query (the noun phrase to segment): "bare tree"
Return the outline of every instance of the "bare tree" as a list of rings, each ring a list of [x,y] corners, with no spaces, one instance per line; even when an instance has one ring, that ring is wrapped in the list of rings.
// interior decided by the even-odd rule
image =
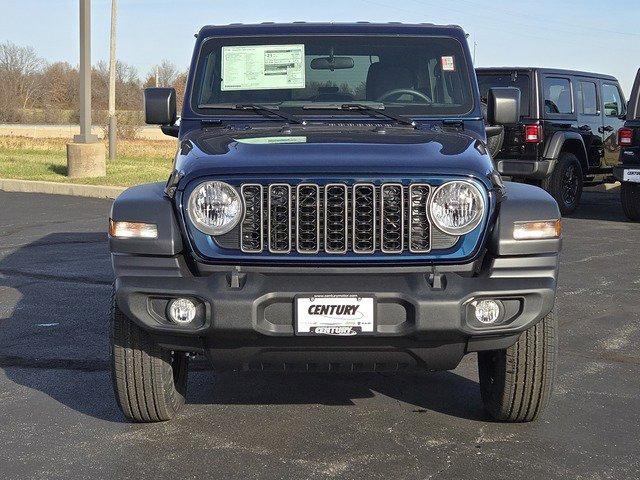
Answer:
[[[182,104],[185,93],[188,76],[187,72],[184,72],[177,75],[174,81],[172,86],[176,91],[176,95],[178,112],[180,112],[182,108]]]
[[[17,121],[58,122],[78,121],[77,99],[79,90],[79,69],[65,62],[56,62],[49,64],[40,59],[33,48],[6,42],[0,44],[0,121],[11,122]],[[122,118],[123,128],[129,125],[138,125],[142,120],[142,87],[155,85],[155,71],[158,75],[159,85],[176,88],[180,101],[186,86],[187,74],[179,71],[173,63],[165,60],[148,76],[143,85],[135,68],[120,61],[116,62],[116,106],[119,123]],[[98,62],[92,69],[92,104],[100,123],[105,119],[109,96],[109,70],[107,62]]]
[[[156,68],[157,75],[158,79],[158,86],[163,87],[167,87],[172,86],[176,79],[178,75],[178,71],[175,65],[171,62],[167,60],[163,60]]]
[[[0,43],[0,108],[7,109],[26,108],[32,106],[36,99],[36,95],[40,91],[39,84],[42,78],[40,73],[45,62],[37,56],[33,47],[24,47],[8,42]]]
[[[43,94],[41,101],[41,106],[45,107],[69,108],[74,102],[77,97],[78,87],[78,70],[66,62],[57,62],[46,66],[42,73],[42,81],[41,83]]]

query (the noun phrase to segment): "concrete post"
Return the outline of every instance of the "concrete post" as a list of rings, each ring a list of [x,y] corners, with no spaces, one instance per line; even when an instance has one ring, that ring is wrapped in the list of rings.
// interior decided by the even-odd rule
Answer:
[[[91,21],[91,0],[79,0],[80,24],[80,135],[75,136],[72,143],[67,144],[67,175],[74,178],[81,177],[89,177],[106,176],[105,150],[104,145],[91,131],[92,124],[91,113]]]

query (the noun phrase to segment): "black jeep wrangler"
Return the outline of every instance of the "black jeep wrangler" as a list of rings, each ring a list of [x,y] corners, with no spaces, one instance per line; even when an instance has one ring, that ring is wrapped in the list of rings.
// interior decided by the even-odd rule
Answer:
[[[621,200],[624,213],[631,220],[640,222],[640,68],[636,76],[627,110],[627,116],[624,125],[618,132],[618,142],[621,147],[620,160],[620,165],[614,169],[615,178],[621,182]]]
[[[613,168],[618,165],[620,150],[617,133],[624,121],[625,105],[623,93],[617,80],[612,76],[566,70],[504,67],[500,68],[478,68],[477,73],[481,97],[485,100],[491,87],[517,87],[522,95],[520,122],[516,125],[506,127],[501,135],[488,139],[495,152],[500,151],[495,157],[496,167],[500,173],[515,180],[539,185],[550,193],[558,203],[562,214],[570,214],[577,208],[584,186],[591,186],[613,180]]]
[[[184,402],[189,355],[207,354],[214,369],[299,371],[446,370],[455,368],[464,355],[477,351],[482,397],[490,415],[502,421],[530,421],[539,415],[549,400],[556,356],[556,321],[553,314],[561,239],[560,214],[554,198],[535,186],[502,182],[486,147],[486,129],[519,122],[519,89],[492,88],[488,95],[489,128],[485,126],[476,78],[463,29],[455,26],[384,24],[311,24],[205,26],[198,34],[180,124],[176,126],[176,93],[171,89],[150,89],[145,92],[146,120],[180,139],[173,170],[166,184],[141,185],[127,190],[113,204],[110,221],[110,248],[116,277],[111,318],[111,365],[116,397],[125,416],[136,421],[169,420]]]

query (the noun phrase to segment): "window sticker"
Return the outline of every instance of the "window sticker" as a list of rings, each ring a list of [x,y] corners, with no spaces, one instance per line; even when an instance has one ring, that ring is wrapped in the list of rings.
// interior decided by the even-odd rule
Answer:
[[[445,71],[451,71],[451,72],[455,71],[455,67],[454,58],[453,56],[442,56],[441,58],[442,70]]]
[[[305,89],[305,47],[303,43],[298,45],[268,45],[246,46],[222,46],[222,91],[257,90],[286,89]]]

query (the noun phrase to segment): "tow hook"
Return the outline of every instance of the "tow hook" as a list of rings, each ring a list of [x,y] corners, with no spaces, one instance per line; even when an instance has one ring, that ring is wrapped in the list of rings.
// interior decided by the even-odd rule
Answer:
[[[426,275],[426,280],[432,290],[444,290],[446,287],[446,277],[443,273],[439,273],[435,267],[433,267],[432,272]]]

